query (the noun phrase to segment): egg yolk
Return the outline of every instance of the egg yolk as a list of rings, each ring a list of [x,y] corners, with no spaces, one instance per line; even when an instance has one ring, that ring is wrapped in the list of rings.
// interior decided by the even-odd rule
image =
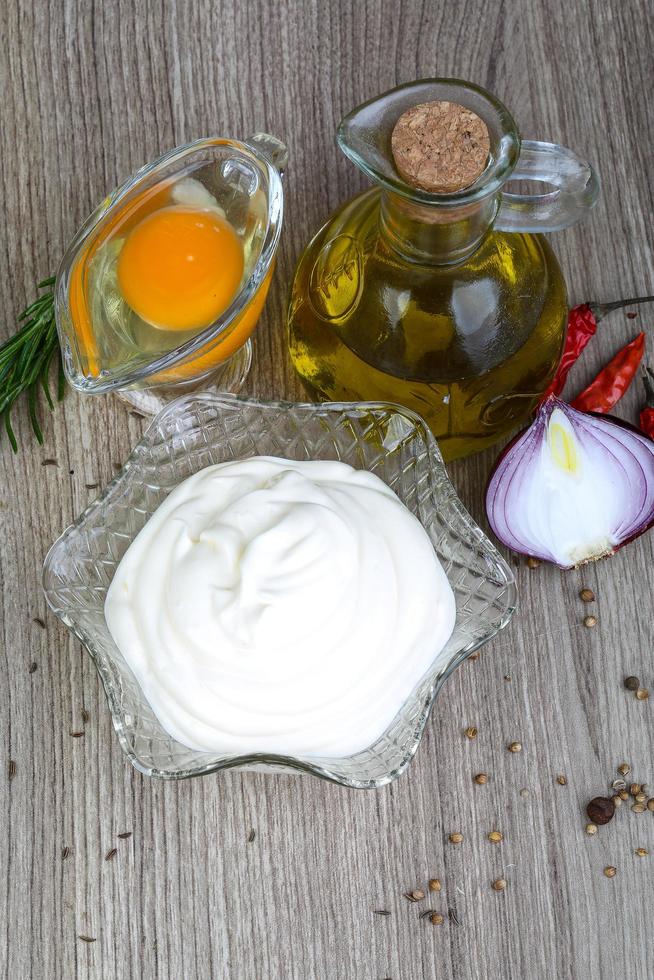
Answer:
[[[169,206],[154,211],[138,223],[128,235],[119,255],[117,269],[119,287],[125,300],[136,314],[155,327],[172,330],[196,329],[210,324],[227,308],[240,286],[244,265],[242,244],[232,226],[222,216],[207,210],[197,210],[182,206]]]

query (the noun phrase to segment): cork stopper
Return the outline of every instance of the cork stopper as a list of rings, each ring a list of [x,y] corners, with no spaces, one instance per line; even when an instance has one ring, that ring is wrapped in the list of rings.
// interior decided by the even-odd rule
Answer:
[[[408,184],[432,193],[452,193],[470,186],[482,173],[488,160],[490,141],[487,127],[483,120],[472,111],[456,103],[444,101],[435,101],[414,106],[403,113],[394,127],[391,139],[392,151],[397,171]]]

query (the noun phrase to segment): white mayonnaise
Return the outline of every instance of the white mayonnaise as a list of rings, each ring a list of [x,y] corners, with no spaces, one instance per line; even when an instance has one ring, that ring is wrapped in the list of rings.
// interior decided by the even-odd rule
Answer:
[[[450,637],[455,621],[454,595],[423,526],[378,477],[336,461],[288,461],[261,456],[208,467],[177,486],[129,546],[108,591],[105,608],[107,626],[164,729],[189,747],[230,754],[260,752],[307,756],[345,756],[367,747],[382,734]]]

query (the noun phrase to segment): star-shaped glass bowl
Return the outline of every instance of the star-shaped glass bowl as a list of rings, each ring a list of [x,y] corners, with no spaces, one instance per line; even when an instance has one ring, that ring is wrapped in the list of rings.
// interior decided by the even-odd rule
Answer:
[[[118,475],[52,546],[44,563],[43,582],[46,598],[53,611],[87,648],[100,674],[120,744],[134,766],[143,774],[171,779],[202,775],[230,768],[309,773],[354,788],[378,788],[400,775],[416,752],[434,701],[449,673],[508,623],[517,602],[513,572],[462,506],[450,482],[434,438],[422,419],[406,409],[382,403],[275,404],[205,393],[185,396],[169,404],[151,423]],[[346,758],[307,758],[257,754],[233,756],[194,750],[176,741],[162,728],[109,632],[104,617],[105,596],[119,561],[142,527],[175,486],[207,465],[255,455],[269,455],[294,459],[337,459],[377,474],[421,521],[445,570],[456,597],[456,626],[445,649],[435,652],[432,665],[382,736],[366,749]]]

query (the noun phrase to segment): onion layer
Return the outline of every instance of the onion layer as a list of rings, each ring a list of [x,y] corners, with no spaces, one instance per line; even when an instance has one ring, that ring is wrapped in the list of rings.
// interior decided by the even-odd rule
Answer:
[[[569,568],[609,555],[654,524],[654,441],[618,419],[580,412],[551,395],[540,408],[532,425],[517,436],[500,457],[491,476],[486,493],[486,510],[491,527],[499,539],[512,550]]]

